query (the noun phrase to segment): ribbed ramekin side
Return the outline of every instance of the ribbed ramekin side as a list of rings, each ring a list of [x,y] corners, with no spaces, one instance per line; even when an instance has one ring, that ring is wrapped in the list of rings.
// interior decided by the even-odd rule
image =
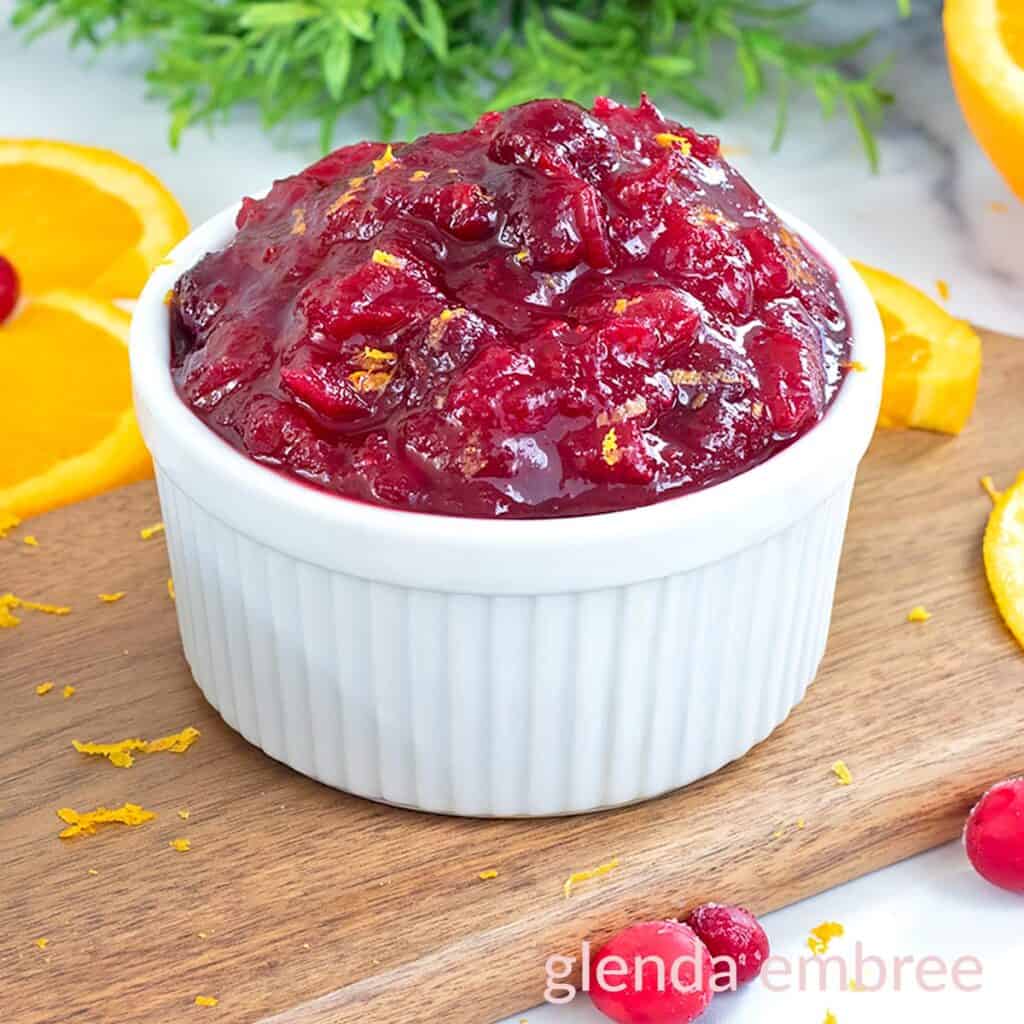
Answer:
[[[359,579],[293,559],[226,526],[158,472],[185,653],[199,686],[228,723],[273,757],[327,784],[370,798],[449,814],[500,816],[577,813],[657,795],[711,773],[767,736],[802,697],[823,655],[852,481],[785,531],[721,561],[659,580],[568,594],[528,596],[448,594]]]

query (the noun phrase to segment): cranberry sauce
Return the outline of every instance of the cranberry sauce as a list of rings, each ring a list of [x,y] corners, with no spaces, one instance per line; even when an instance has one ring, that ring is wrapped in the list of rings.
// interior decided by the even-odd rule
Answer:
[[[840,383],[849,349],[848,319],[833,271],[785,226],[723,157],[717,140],[665,119],[646,97],[635,110],[601,98],[590,111],[564,101],[540,100],[482,117],[471,130],[389,146],[371,141],[341,148],[293,177],[277,182],[264,200],[244,199],[234,240],[179,278],[171,302],[172,370],[181,397],[212,429],[255,460],[347,497],[399,508],[465,516],[552,517],[636,507],[720,482],[764,460],[819,421]]]

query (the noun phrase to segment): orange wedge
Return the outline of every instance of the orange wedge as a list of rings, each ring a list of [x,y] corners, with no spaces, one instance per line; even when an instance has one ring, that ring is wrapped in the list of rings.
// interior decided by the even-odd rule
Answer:
[[[970,325],[952,316],[924,293],[892,274],[861,264],[855,264],[877,303],[886,335],[886,367],[879,424],[884,427],[908,427],[957,434],[964,429],[974,408],[981,366],[981,340]]]
[[[986,572],[994,598],[1009,628],[1020,643],[1024,647],[1024,473],[1021,473],[1015,484],[999,496],[991,513],[984,540],[984,557]]]
[[[0,379],[4,396],[0,414],[3,443],[0,447],[0,517],[27,517],[152,475],[152,467],[132,410],[127,347],[130,316],[108,301],[81,292],[65,290],[52,292],[26,300],[11,319],[0,328]]]
[[[152,270],[188,231],[187,219],[176,200],[150,172],[126,158],[109,151],[56,141],[0,139],[0,251],[18,269],[24,294],[41,294],[57,288],[78,288],[107,298],[131,298],[138,294]]]
[[[1024,4],[1019,0],[945,0],[944,17],[946,44],[953,84],[968,125],[980,144],[1017,194],[1024,199]]]

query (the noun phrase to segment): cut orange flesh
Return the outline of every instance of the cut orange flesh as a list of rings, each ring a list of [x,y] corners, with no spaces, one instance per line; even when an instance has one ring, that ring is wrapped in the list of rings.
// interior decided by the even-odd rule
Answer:
[[[944,20],[947,51],[953,83],[963,112],[973,134],[1018,196],[1024,197],[1024,4],[1019,0],[945,0]]]
[[[879,424],[885,427],[911,427],[953,434],[961,433],[974,409],[981,366],[981,340],[970,325],[954,317],[922,292],[894,275],[863,264],[855,264],[877,303],[886,335],[886,367]]]
[[[0,379],[3,383],[3,446],[0,455],[0,512],[24,518],[152,475],[152,468],[132,411],[127,348],[129,315],[109,302],[77,291],[58,291],[28,299],[9,322],[0,327]]]
[[[188,230],[187,220],[176,200],[151,173],[126,158],[109,151],[55,141],[0,139],[0,252],[16,267],[25,294],[41,294],[57,288],[74,288],[111,298],[130,298],[137,295],[151,271]]]
[[[1015,484],[999,497],[991,513],[984,541],[984,556],[986,572],[994,598],[1009,628],[1020,643],[1024,647],[1024,472]]]

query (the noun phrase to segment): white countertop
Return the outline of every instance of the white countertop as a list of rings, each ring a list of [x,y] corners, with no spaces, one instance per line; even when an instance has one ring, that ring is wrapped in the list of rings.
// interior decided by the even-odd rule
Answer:
[[[888,26],[875,52],[900,51],[891,83],[898,98],[881,138],[882,173],[870,176],[851,132],[839,121],[824,125],[811,104],[798,104],[790,116],[790,130],[781,153],[769,154],[771,117],[762,110],[744,110],[722,125],[702,125],[742,150],[733,158],[767,197],[810,222],[851,255],[899,273],[935,294],[936,279],[951,283],[950,308],[981,324],[1024,336],[1024,261],[1020,256],[1024,211],[975,147],[961,120],[947,81],[938,22],[939,0],[915,0],[915,18],[902,24],[893,18],[894,0],[862,0],[855,5],[834,0],[818,16],[827,32],[848,35],[873,22]],[[809,929],[824,920],[842,921],[848,934],[833,945],[833,953],[850,958],[858,939],[867,953],[887,957],[977,957],[984,967],[980,992],[927,994],[911,983],[898,992],[814,991],[773,993],[758,984],[740,996],[719,996],[705,1020],[710,1024],[755,1020],[820,1024],[830,1008],[841,1024],[963,1020],[969,1015],[1011,1021],[1000,1009],[1020,1013],[1016,973],[1024,956],[1024,901],[989,887],[972,873],[958,845],[950,845],[771,915],[765,920],[776,953],[799,957]],[[167,148],[164,110],[144,100],[141,55],[107,53],[93,63],[86,52],[70,55],[60,39],[44,38],[28,49],[7,27],[0,29],[0,134],[62,138],[117,149],[149,166],[178,195],[194,223],[309,162],[316,155],[312,135],[276,145],[260,131],[255,115],[239,115],[211,137],[203,130],[190,132],[177,153]],[[581,999],[568,1006],[537,1009],[510,1018],[537,1024],[566,1024],[603,1019]],[[355,119],[339,131],[339,143],[365,134],[369,126]],[[0,0],[0,19],[6,20],[10,0]],[[538,987],[543,985],[544,969],[538,964]]]
[[[846,935],[833,941],[828,956],[842,958],[852,976],[856,943],[862,944],[864,958],[875,955],[887,963],[888,983],[877,991],[843,991],[836,966],[830,966],[826,987],[820,986],[816,970],[808,970],[806,990],[770,991],[759,981],[739,993],[716,996],[700,1024],[823,1024],[827,1010],[836,1014],[837,1024],[961,1024],[968,1020],[1016,1022],[1021,1019],[1017,972],[1024,957],[1024,899],[992,888],[973,872],[959,844],[951,844],[839,887],[763,918],[774,955],[790,960],[796,978],[798,958],[811,956],[805,944],[810,929],[827,920],[843,924]],[[948,966],[947,980],[957,959],[975,957],[981,964],[980,991],[925,992],[915,984],[915,963],[926,957],[937,957]],[[606,1020],[582,997],[565,1006],[545,1006],[510,1017],[506,1024],[595,1024]],[[901,991],[894,991],[892,965],[896,957],[916,958],[902,969]],[[863,979],[866,986],[874,985],[874,975],[865,967]],[[545,984],[543,965],[538,965],[538,986]],[[962,979],[972,985],[977,983],[965,974]]]

